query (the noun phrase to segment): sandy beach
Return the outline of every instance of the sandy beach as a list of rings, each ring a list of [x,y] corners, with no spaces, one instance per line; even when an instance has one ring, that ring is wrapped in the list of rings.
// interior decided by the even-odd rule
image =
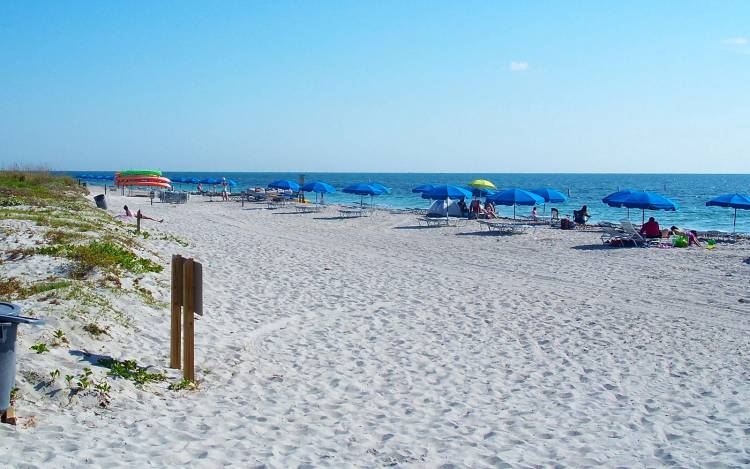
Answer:
[[[334,210],[303,215],[287,209],[193,197],[187,205],[149,204],[149,199],[107,195],[113,216],[126,204],[164,222],[145,221],[144,255],[166,266],[166,271],[123,278],[123,289],[144,288],[158,301],[149,305],[109,290],[103,291],[122,320],[104,320],[109,332],[97,338],[80,330],[80,320],[69,317],[71,301],[50,302],[33,297],[18,303],[48,321],[45,327],[23,329],[18,341],[19,426],[0,425],[3,464],[19,467],[131,466],[136,467],[421,467],[734,467],[750,465],[750,243],[721,244],[715,249],[602,248],[600,233],[539,228],[525,234],[505,236],[483,232],[475,222],[458,227],[418,228],[415,215],[377,211],[372,217],[341,220]],[[196,390],[172,391],[166,385],[180,380],[180,371],[168,369],[169,326],[169,258],[176,252],[204,263],[204,316],[196,321]],[[166,374],[170,381],[137,386],[126,380],[112,379],[111,401],[104,408],[93,398],[68,399],[63,378],[47,386],[49,371],[76,372],[90,366],[96,378],[108,371],[96,365],[96,355],[134,360]],[[6,276],[43,279],[60,268],[60,260],[37,255],[0,264]],[[40,240],[37,226],[5,220],[7,249]],[[28,349],[58,328],[66,331],[69,343],[40,355]]]

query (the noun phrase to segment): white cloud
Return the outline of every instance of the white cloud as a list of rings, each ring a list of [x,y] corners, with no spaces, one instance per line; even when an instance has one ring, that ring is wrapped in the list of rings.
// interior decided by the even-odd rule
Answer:
[[[750,39],[749,39],[745,37],[734,37],[732,38],[728,38],[723,40],[723,43],[727,45],[734,46],[746,46],[750,43]]]
[[[750,38],[746,37],[737,36],[737,37],[726,38],[722,40],[722,45],[723,43],[725,49],[739,54],[746,55],[750,55]]]
[[[509,66],[509,69],[514,72],[519,72],[528,70],[529,66],[530,65],[526,62],[511,62]]]

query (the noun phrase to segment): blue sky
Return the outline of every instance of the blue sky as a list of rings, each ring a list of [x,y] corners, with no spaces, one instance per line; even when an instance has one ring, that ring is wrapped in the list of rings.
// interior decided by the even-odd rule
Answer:
[[[153,166],[164,170],[279,171],[573,172],[750,172],[750,2],[468,2],[345,1],[341,2],[80,2],[0,2],[0,164],[44,164],[59,170],[112,170]]]

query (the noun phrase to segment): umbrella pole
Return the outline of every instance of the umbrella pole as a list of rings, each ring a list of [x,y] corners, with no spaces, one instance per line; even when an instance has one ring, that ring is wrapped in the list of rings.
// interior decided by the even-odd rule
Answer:
[[[733,229],[733,233],[736,237],[736,222],[737,208],[735,208],[734,211]]]
[[[513,204],[513,217],[515,221],[516,218],[516,206],[517,205]]]

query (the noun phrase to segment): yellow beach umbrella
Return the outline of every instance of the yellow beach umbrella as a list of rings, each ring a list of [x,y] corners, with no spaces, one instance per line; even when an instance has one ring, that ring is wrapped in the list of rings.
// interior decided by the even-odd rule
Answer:
[[[487,180],[483,179],[477,179],[468,183],[468,186],[480,189],[492,189],[492,190],[496,189],[496,186],[491,182]]]

